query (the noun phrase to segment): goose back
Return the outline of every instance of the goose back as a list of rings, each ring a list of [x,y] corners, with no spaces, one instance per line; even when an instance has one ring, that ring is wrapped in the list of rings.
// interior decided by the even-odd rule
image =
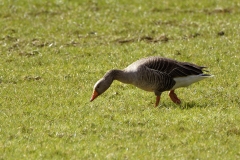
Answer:
[[[205,67],[196,65],[191,63],[185,62],[179,62],[175,60],[170,59],[161,57],[147,57],[149,58],[140,59],[140,60],[133,63],[133,64],[135,63],[139,65],[139,66],[143,65],[153,70],[160,71],[158,72],[163,72],[167,74],[173,78],[179,77],[183,77],[192,75],[196,75],[203,74],[203,72],[202,70],[207,67]]]

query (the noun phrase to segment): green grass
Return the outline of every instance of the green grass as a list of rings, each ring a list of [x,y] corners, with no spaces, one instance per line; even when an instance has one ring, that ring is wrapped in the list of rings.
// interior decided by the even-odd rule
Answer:
[[[177,1],[173,0],[165,1],[122,0],[118,1],[108,0],[96,1],[92,0],[72,1],[58,0],[44,1],[24,0],[19,1],[8,0],[0,2],[0,159],[148,159],[240,159],[240,103],[239,96],[240,32],[239,19],[240,13],[238,0],[227,1],[223,0],[205,0],[197,2],[192,0]],[[159,108],[154,108],[155,94],[143,91],[133,86],[115,82],[108,91],[91,103],[89,101],[94,83],[103,76],[106,71],[115,68],[123,68],[140,58],[157,55],[207,66],[209,70],[215,77],[176,91],[183,102],[180,106],[173,104],[165,92],[162,96]]]

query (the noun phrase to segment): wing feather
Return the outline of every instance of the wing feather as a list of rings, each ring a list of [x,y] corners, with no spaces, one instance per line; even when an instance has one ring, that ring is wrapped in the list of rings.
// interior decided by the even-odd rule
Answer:
[[[196,75],[203,74],[203,69],[207,67],[205,67],[199,66],[191,63],[185,62],[180,62],[170,59],[159,57],[152,57],[144,59],[144,65],[149,68],[160,72],[165,73],[169,75],[174,78],[177,77],[183,77],[191,75]]]

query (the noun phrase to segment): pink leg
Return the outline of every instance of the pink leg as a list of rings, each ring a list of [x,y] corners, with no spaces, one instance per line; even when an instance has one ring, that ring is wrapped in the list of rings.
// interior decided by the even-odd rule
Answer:
[[[169,93],[169,95],[171,99],[174,103],[179,104],[181,103],[181,101],[174,92],[174,90],[171,90]]]
[[[155,106],[156,108],[159,104],[160,100],[160,96],[156,96],[156,101]]]

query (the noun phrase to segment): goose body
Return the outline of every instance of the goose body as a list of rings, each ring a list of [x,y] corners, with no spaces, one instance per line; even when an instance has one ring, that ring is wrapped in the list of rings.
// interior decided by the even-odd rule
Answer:
[[[108,89],[114,80],[120,81],[124,83],[131,84],[137,87],[146,91],[154,92],[156,96],[156,102],[155,107],[159,104],[161,94],[165,91],[169,91],[169,95],[171,99],[174,103],[180,104],[181,102],[180,100],[174,92],[175,89],[182,87],[186,87],[194,83],[204,79],[213,76],[211,75],[203,73],[203,69],[207,67],[199,66],[191,63],[185,62],[181,62],[174,60],[166,58],[160,57],[148,57],[139,60],[131,64],[126,68],[122,70],[113,69],[107,72],[94,86],[94,90],[90,101],[92,101],[97,97]]]

